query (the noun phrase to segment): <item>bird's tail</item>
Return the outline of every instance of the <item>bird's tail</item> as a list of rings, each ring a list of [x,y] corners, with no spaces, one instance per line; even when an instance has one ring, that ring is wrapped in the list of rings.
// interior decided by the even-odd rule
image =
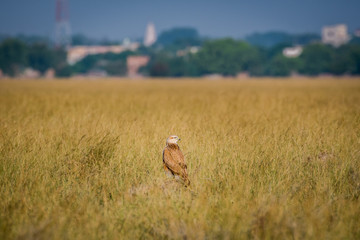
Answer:
[[[184,183],[185,187],[191,186],[190,185],[190,181],[188,177],[186,175],[183,180],[184,180]]]

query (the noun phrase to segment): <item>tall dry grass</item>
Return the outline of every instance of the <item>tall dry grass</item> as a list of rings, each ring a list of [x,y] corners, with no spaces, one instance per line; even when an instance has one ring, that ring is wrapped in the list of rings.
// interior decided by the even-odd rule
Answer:
[[[360,80],[317,80],[291,81],[270,79],[250,81],[154,81],[32,81],[0,81],[0,239],[240,239],[360,239]],[[176,134],[182,138],[180,145],[187,159],[192,186],[190,190],[168,180],[162,169],[162,150],[169,134]]]

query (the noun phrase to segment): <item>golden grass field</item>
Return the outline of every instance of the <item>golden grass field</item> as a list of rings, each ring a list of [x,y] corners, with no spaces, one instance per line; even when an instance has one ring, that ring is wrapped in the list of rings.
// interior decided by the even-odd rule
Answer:
[[[106,80],[100,81],[0,81],[0,239],[261,239],[360,239],[360,79],[325,80],[289,80],[260,79],[240,81],[171,80],[127,81]],[[190,189],[166,178],[162,166],[162,150],[169,134],[176,134],[182,139],[180,146],[186,157],[191,183]]]

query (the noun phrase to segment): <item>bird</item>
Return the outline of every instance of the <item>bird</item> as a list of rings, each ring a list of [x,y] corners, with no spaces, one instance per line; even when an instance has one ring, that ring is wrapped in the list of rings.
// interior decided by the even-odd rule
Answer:
[[[188,177],[187,171],[187,167],[184,156],[177,142],[181,140],[178,136],[174,135],[170,135],[167,139],[166,141],[166,145],[163,151],[163,165],[165,172],[167,176],[172,177],[176,179],[181,179],[185,186],[190,186],[190,181]]]

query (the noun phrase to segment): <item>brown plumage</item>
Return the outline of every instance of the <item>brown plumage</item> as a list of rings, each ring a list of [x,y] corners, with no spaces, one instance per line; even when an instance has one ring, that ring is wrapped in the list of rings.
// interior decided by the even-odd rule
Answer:
[[[165,149],[164,147],[163,154],[163,161],[164,169],[167,175],[170,176],[177,178],[175,177],[180,177],[183,181],[185,185],[185,186],[189,186],[190,182],[188,178],[187,170],[187,166],[185,161],[184,156],[180,149],[180,148],[176,142],[180,140],[177,136],[173,135],[167,139]]]

